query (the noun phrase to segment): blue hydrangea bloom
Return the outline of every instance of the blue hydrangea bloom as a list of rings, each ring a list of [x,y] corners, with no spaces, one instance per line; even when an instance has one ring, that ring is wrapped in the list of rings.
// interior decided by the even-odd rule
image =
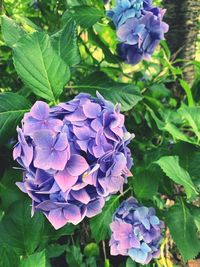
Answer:
[[[126,63],[134,65],[138,63],[144,59],[149,60],[152,54],[155,50],[160,41],[164,39],[164,35],[168,30],[168,25],[163,21],[163,17],[165,13],[165,10],[157,7],[154,7],[151,0],[144,0],[140,1],[134,0],[128,0],[124,1],[117,1],[116,7],[112,10],[108,11],[108,15],[113,21],[116,26],[117,30],[117,37],[120,42],[117,50],[119,55]]]
[[[161,243],[162,237],[161,231],[165,224],[155,215],[155,208],[149,208],[139,205],[136,199],[132,197],[122,203],[113,216],[113,220],[110,226],[112,233],[110,244],[111,255],[120,255],[129,256],[135,261],[141,264],[147,264],[154,258],[159,257],[160,252],[159,248]]]
[[[29,112],[24,115],[21,128],[17,127],[18,137],[18,142],[15,146],[13,152],[13,156],[24,169],[23,181],[17,183],[17,186],[32,199],[32,212],[41,211],[47,218],[53,226],[57,229],[68,223],[77,224],[86,217],[92,217],[101,212],[107,198],[111,195],[123,190],[123,186],[127,181],[127,177],[131,175],[130,169],[132,165],[132,160],[130,151],[127,146],[132,136],[127,131],[124,124],[124,115],[121,114],[119,105],[114,106],[111,102],[105,100],[101,95],[97,93],[97,99],[87,94],[80,94],[70,101],[66,103],[61,103],[56,106],[50,108],[45,102],[37,101],[32,107]]]
[[[117,4],[116,7],[111,10],[107,12],[108,17],[113,20],[114,23],[116,27],[118,27],[124,23],[125,23],[127,19],[135,17],[140,17],[141,13],[141,10],[143,6],[143,0],[117,0]]]
[[[118,28],[117,33],[118,39],[122,42],[119,48],[119,54],[127,63],[132,64],[136,64],[143,59],[147,59],[148,60],[160,41],[164,39],[164,35],[168,30],[168,25],[162,21],[162,16],[156,16],[150,12],[146,12],[146,14],[139,19],[134,18],[127,20],[125,24]]]

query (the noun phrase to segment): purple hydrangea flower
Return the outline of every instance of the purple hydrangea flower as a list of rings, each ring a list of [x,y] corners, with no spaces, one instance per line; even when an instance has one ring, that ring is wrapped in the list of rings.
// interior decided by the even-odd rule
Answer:
[[[159,247],[161,243],[162,237],[161,231],[164,226],[164,223],[158,219],[158,218],[155,214],[155,208],[149,208],[139,205],[136,199],[132,197],[122,203],[113,216],[113,221],[110,225],[111,230],[112,234],[110,242],[110,247],[111,255],[120,255],[129,256],[135,261],[141,264],[148,264],[151,260],[151,259],[159,257],[160,253]]]
[[[101,95],[97,93],[97,98],[93,98],[88,94],[80,94],[72,100],[66,103],[61,103],[56,106],[50,108],[45,102],[38,101],[34,104],[29,113],[25,114],[22,123],[22,128],[17,127],[18,135],[18,143],[14,146],[13,156],[24,169],[24,173],[23,182],[16,183],[19,188],[30,196],[32,200],[32,213],[39,211],[43,212],[52,225],[57,229],[68,223],[78,224],[85,216],[92,217],[99,213],[104,205],[106,200],[110,195],[123,190],[123,184],[127,182],[127,177],[131,176],[130,169],[132,165],[132,160],[130,151],[127,145],[132,137],[127,131],[124,125],[124,117],[120,112],[119,105],[115,106],[110,102],[105,100]]]

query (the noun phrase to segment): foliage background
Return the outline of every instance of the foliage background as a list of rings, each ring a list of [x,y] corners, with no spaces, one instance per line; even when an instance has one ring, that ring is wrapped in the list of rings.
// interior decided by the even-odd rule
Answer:
[[[1,19],[0,52],[0,187],[0,266],[5,267],[86,266],[90,267],[101,266],[134,267],[139,265],[123,257],[110,257],[108,243],[110,231],[108,227],[114,210],[122,200],[132,195],[145,205],[154,206],[166,225],[160,259],[147,266],[184,266],[191,263],[189,260],[197,258],[200,251],[199,233],[200,227],[199,191],[200,187],[200,94],[199,85],[200,63],[199,42],[195,61],[189,63],[195,66],[195,80],[191,88],[184,79],[183,71],[188,62],[180,68],[164,40],[149,62],[145,61],[133,67],[122,63],[115,53],[117,41],[114,28],[105,16],[105,9],[101,0],[35,1],[31,0],[4,0],[1,4],[1,12],[5,15]],[[16,140],[16,127],[23,115],[37,99],[42,99],[51,104],[71,99],[79,92],[89,92],[94,95],[97,90],[110,101],[121,103],[122,109],[126,116],[126,125],[129,131],[135,133],[135,138],[130,145],[135,164],[132,170],[133,175],[124,189],[124,194],[110,198],[101,214],[90,220],[86,220],[77,227],[69,225],[56,232],[40,213],[30,218],[30,203],[27,197],[15,187],[15,182],[22,179],[21,170],[12,167],[19,167],[12,159],[12,148]],[[36,75],[33,66],[40,67],[41,57],[46,59],[54,54],[54,62],[48,74],[52,82],[50,87],[39,85],[32,81],[30,73]],[[44,39],[52,45],[51,53],[37,48],[44,45]],[[67,70],[64,74],[61,70],[56,76],[55,69],[57,65]],[[24,73],[21,63],[26,64],[29,74]],[[154,3],[162,4],[160,0]],[[69,76],[68,65],[70,69],[70,78]]]

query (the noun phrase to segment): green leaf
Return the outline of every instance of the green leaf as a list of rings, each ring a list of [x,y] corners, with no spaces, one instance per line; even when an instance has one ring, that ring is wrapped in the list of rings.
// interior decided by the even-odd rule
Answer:
[[[180,79],[180,84],[181,86],[184,90],[187,96],[188,101],[188,105],[191,107],[194,107],[195,106],[194,101],[192,94],[192,92],[191,88],[188,83],[184,80]]]
[[[188,123],[189,125],[192,129],[196,135],[198,139],[199,142],[200,140],[200,107],[188,107],[184,105],[178,111]]]
[[[137,267],[137,263],[135,262],[129,257],[126,262],[126,267]]]
[[[19,267],[19,262],[20,258],[19,257],[14,250],[10,247],[0,245],[0,267]]]
[[[99,48],[101,48],[104,54],[105,58],[107,62],[116,64],[120,62],[119,58],[111,52],[108,45],[104,44],[102,40],[100,39],[100,35],[95,33],[93,29],[89,30],[88,29],[89,40],[95,45]]]
[[[24,31],[15,23],[15,21],[5,15],[2,15],[1,18],[1,29],[3,38],[6,44],[7,45],[11,47],[24,35]]]
[[[179,165],[179,157],[177,156],[165,156],[156,161],[155,163],[159,165],[167,176],[176,183],[182,185],[184,188],[188,198],[190,199],[194,199],[197,197],[198,193],[196,190],[191,178],[188,172]]]
[[[52,36],[51,37],[53,46],[62,59],[70,66],[74,66],[80,62],[80,57],[78,48],[77,43],[76,29],[76,25],[73,19],[70,18],[68,21],[66,21],[65,25],[62,30],[61,30]]]
[[[97,91],[101,94],[108,100],[116,104],[116,103],[120,103],[121,105],[121,111],[127,111],[133,108],[142,98],[138,91],[136,91],[137,87],[131,84],[119,83],[112,80],[105,74],[102,72],[96,72],[94,73],[93,73],[89,76],[85,78],[84,79],[78,86],[75,86],[78,90],[82,92],[82,91],[87,92],[95,96]]]
[[[106,202],[106,203],[101,213],[90,220],[90,229],[91,227],[92,236],[95,240],[98,244],[98,242],[107,238],[110,232],[109,224],[112,222],[112,218],[113,214],[117,208],[119,204],[119,197],[113,196]]]
[[[198,228],[199,233],[200,231],[200,208],[196,206],[190,205],[188,205],[189,210],[193,218],[197,228]]]
[[[25,198],[25,194],[22,193],[16,185],[15,183],[20,180],[21,180],[21,174],[19,171],[12,169],[6,169],[3,176],[0,181],[0,194],[1,208],[5,210],[7,210],[10,205],[14,202],[18,200],[22,200]]]
[[[159,119],[154,112],[150,107],[147,107],[148,110],[155,122],[159,130],[168,132],[169,133],[173,136],[174,139],[179,140],[190,143],[194,144],[195,143],[192,139],[187,136],[182,132],[172,123],[168,121],[165,122]]]
[[[95,257],[99,256],[99,248],[97,244],[95,243],[90,243],[86,245],[84,249],[84,255],[87,257]]]
[[[182,204],[177,204],[168,210],[166,217],[167,224],[170,230],[172,236],[177,246],[180,251],[185,262],[189,259],[193,259],[199,253],[200,249],[200,242],[198,239],[197,234],[197,230],[193,219],[189,211],[183,202],[180,203]]]
[[[14,54],[14,64],[17,72],[24,83],[37,95],[45,99],[50,101],[54,101],[58,99],[63,90],[64,86],[69,79],[69,68],[67,64],[63,61],[53,48],[51,43],[50,38],[47,34],[40,32],[35,32],[31,34],[28,34],[23,37],[15,44],[13,48]]]
[[[50,244],[50,245],[46,247],[46,252],[47,258],[53,258],[61,256],[66,250],[66,245],[54,244]]]
[[[83,262],[83,256],[81,252],[80,247],[78,247],[74,245],[72,246],[68,246],[66,250],[67,250],[66,258],[67,264],[68,262],[69,267],[74,267],[76,266],[85,267],[85,264]]]
[[[152,166],[150,167],[152,168],[144,169],[139,170],[141,171],[136,171],[134,174],[133,185],[133,189],[137,197],[137,198],[142,199],[152,199],[152,198],[156,193],[158,189],[158,186],[159,178],[158,174],[160,174],[158,170]]]
[[[105,16],[104,12],[101,10],[91,6],[76,6],[71,9],[66,11],[62,19],[64,23],[70,16],[76,21],[76,23],[84,28],[88,28],[92,26],[97,22],[103,17]]]
[[[13,204],[5,215],[0,223],[0,245],[5,244],[13,248],[18,254],[23,255],[31,255],[40,244],[43,231],[44,223],[44,219],[42,214],[38,212],[31,218],[31,206],[30,201],[18,201]]]
[[[28,111],[30,107],[30,104],[28,100],[27,100],[22,96],[15,94],[17,93],[12,93],[8,92],[10,93],[1,93],[0,96],[0,143],[2,143],[11,136],[17,125],[22,117],[24,113]]]
[[[46,260],[45,253],[44,251],[40,251],[42,252],[35,253],[32,255],[31,255],[24,259],[20,262],[20,266],[18,267],[37,267],[35,266],[42,267],[46,267]]]

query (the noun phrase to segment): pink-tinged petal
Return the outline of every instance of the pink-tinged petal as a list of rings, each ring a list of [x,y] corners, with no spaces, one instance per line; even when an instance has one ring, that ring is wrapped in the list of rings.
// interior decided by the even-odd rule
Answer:
[[[126,237],[120,240],[120,248],[123,250],[130,249],[131,247],[130,243],[129,238],[127,235]]]
[[[68,111],[72,111],[71,112],[76,110],[77,108],[77,104],[73,103],[75,104],[69,103],[60,103],[58,106]]]
[[[88,204],[90,200],[90,196],[89,195],[85,189],[80,189],[82,190],[75,191],[71,191],[71,195],[77,200],[83,203],[84,204]]]
[[[113,243],[110,248],[110,254],[114,256],[116,256],[120,254],[118,250],[118,246],[117,243]]]
[[[76,121],[82,121],[87,119],[87,118],[83,112],[81,108],[77,108],[75,111],[69,114],[67,114],[65,115],[66,119],[73,122]]]
[[[49,211],[53,210],[58,209],[58,206],[56,204],[49,200],[45,201],[44,201],[39,204],[36,206],[34,207],[37,209],[39,209],[45,211]]]
[[[103,126],[100,120],[100,119],[96,118],[97,119],[94,119],[91,123],[92,130],[93,128],[96,132],[103,129]]]
[[[101,106],[99,104],[90,102],[88,102],[84,105],[83,106],[83,111],[85,115],[89,118],[95,118],[99,115],[100,115],[101,110]]]
[[[51,150],[47,147],[46,149],[42,149],[42,150],[38,148],[36,148],[36,153],[35,158],[33,163],[34,167],[45,170],[49,170],[51,168],[49,159],[51,155]]]
[[[14,147],[13,154],[13,159],[15,160],[19,157],[21,156],[22,148],[21,150],[21,145],[19,143]]]
[[[46,148],[37,148],[36,146],[36,154],[34,162],[34,166],[41,169],[46,170],[52,169],[60,171],[64,170],[66,164],[68,160],[68,155],[67,151],[63,151],[61,152],[49,149],[48,147]]]
[[[88,148],[88,146],[89,140],[77,140],[77,144],[79,145],[80,149],[86,152],[87,152]]]
[[[90,139],[90,138],[95,136],[95,132],[90,129],[89,127],[85,126],[77,127],[79,126],[73,126],[73,131],[76,136],[79,140],[86,140]]]
[[[63,212],[61,208],[57,209],[55,209],[51,210],[47,216],[47,218],[49,221],[53,226],[56,230],[62,227],[68,222],[63,213]]]
[[[27,193],[27,191],[25,187],[23,182],[16,182],[17,187],[24,193]]]
[[[117,233],[120,229],[120,222],[118,221],[113,221],[110,225],[111,230],[114,232],[116,231]]]
[[[81,189],[86,187],[87,185],[87,184],[83,182],[80,182],[76,184],[72,187],[72,190],[77,191]]]
[[[89,217],[90,218],[95,216],[100,213],[102,209],[105,204],[105,200],[103,198],[99,198],[101,199],[98,199],[89,203],[87,206],[87,217]]]
[[[33,134],[33,140],[37,147],[38,146],[42,148],[51,147],[52,147],[54,141],[55,135],[56,134],[52,131],[48,130],[40,130],[42,131],[38,131]]]
[[[62,151],[68,147],[68,141],[67,134],[63,132],[62,132],[59,134],[58,135],[56,142],[54,146],[54,149],[58,151]]]
[[[70,159],[67,164],[67,169],[69,173],[73,176],[78,176],[82,174],[87,170],[88,170],[89,166],[87,162],[82,156],[78,155],[74,154],[76,155],[72,155]]]
[[[55,151],[51,153],[51,157],[49,158],[50,162],[50,165],[52,169],[60,171],[64,170],[65,167],[69,157],[67,150],[63,151]]]
[[[56,173],[54,177],[61,190],[64,192],[71,188],[76,183],[78,179],[78,176],[74,176],[70,175],[67,169],[66,168],[62,171],[60,171]]]
[[[43,120],[47,119],[49,114],[50,110],[49,106],[44,102],[40,101],[37,101],[33,106],[30,111],[31,116],[36,119],[39,120]]]
[[[33,148],[32,146],[27,144],[28,145],[23,146],[22,149],[23,151],[23,155],[21,157],[25,167],[29,167],[30,163],[31,164],[33,157]]]
[[[79,223],[83,219],[81,215],[80,208],[75,205],[71,205],[73,204],[69,205],[63,210],[64,214],[65,217],[67,221],[74,224],[75,225]]]
[[[45,121],[43,122],[44,128],[51,129],[55,131],[56,132],[60,132],[63,125],[63,122],[61,120],[53,118],[49,118],[46,122],[45,124]]]
[[[130,243],[131,247],[138,248],[140,248],[141,245],[139,240],[134,236],[133,235],[130,239]]]

